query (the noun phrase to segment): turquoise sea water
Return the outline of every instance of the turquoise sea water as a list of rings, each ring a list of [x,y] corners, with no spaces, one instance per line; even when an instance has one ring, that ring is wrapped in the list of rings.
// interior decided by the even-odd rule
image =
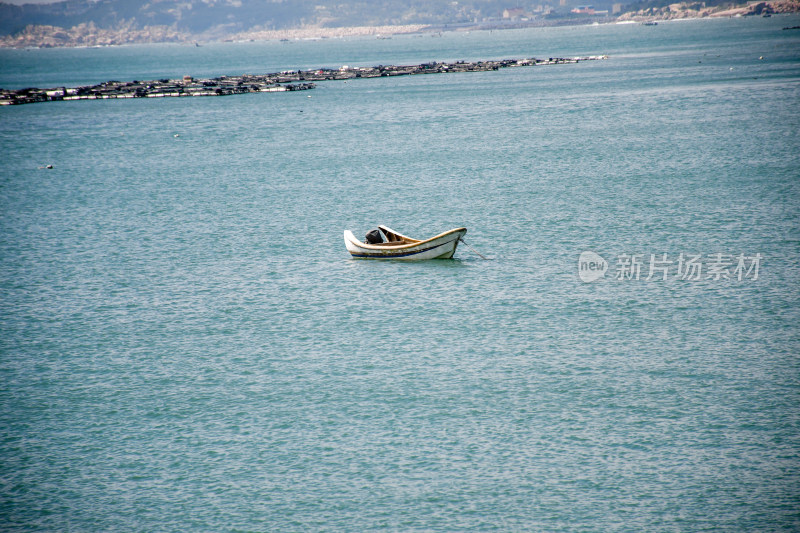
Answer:
[[[609,60],[482,73],[326,82],[309,92],[205,98],[47,103],[0,109],[0,529],[14,531],[721,531],[797,531],[800,517],[800,32],[780,30],[800,23],[796,16],[638,25],[552,28],[369,39],[47,50],[0,50],[0,87],[68,86],[105,81],[269,72],[304,67],[609,54]],[[484,261],[460,245],[455,260],[413,263],[352,261],[343,247],[344,228],[360,235],[379,223],[420,238],[462,225]],[[605,277],[585,284],[579,276],[578,258],[592,250],[609,263]],[[702,255],[702,279],[679,279],[679,255]],[[624,255],[639,254],[640,279],[624,279]],[[714,253],[730,256],[726,279],[713,279]],[[649,275],[652,254],[667,262],[668,280]],[[735,268],[739,254],[760,266],[738,279]]]

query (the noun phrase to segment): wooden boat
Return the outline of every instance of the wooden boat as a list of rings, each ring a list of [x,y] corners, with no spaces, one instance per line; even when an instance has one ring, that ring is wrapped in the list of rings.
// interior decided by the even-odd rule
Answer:
[[[382,242],[371,243],[360,241],[348,230],[344,230],[344,239],[347,250],[355,258],[414,260],[441,259],[448,259],[453,257],[460,239],[466,234],[467,229],[462,227],[450,230],[425,240],[418,240],[401,234],[384,226],[378,226]]]

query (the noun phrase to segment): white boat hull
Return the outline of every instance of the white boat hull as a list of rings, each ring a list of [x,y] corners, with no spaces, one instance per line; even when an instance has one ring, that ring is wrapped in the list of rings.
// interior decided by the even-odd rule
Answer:
[[[348,230],[344,230],[344,239],[347,250],[354,258],[365,259],[388,259],[414,261],[433,259],[448,259],[453,257],[460,239],[467,232],[466,228],[456,228],[448,231],[426,240],[417,240],[406,237],[380,225],[381,229],[392,233],[403,238],[404,242],[397,244],[390,242],[379,244],[368,244],[359,240]]]

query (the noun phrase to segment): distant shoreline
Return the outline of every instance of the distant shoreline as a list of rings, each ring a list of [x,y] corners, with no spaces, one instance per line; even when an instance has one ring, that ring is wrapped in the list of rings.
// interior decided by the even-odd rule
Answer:
[[[242,41],[300,40],[372,36],[376,37],[425,32],[429,25],[415,24],[409,25],[360,26],[350,27],[336,27],[332,28],[318,27],[301,28],[274,30],[261,30],[240,32],[219,40],[223,42]]]
[[[633,12],[628,12],[619,16],[617,20],[621,22],[655,22],[675,20],[713,18],[756,16],[770,16],[774,14],[788,14],[800,12],[800,0],[766,0],[761,2],[752,2],[732,8],[719,6],[711,7],[704,7],[704,4],[680,4],[682,8],[675,8],[678,4],[657,8],[649,8]]]
[[[542,19],[531,21],[506,21],[500,20],[475,23],[386,25],[372,26],[326,27],[317,26],[274,30],[250,30],[224,35],[193,34],[180,32],[164,26],[150,26],[140,29],[125,28],[113,29],[98,28],[92,23],[78,25],[68,29],[48,25],[28,26],[18,34],[0,37],[0,48],[68,48],[168,43],[201,45],[207,43],[224,42],[273,41],[286,41],[364,37],[387,38],[399,35],[424,34],[438,34],[451,31],[472,31],[514,29],[533,27],[590,24],[597,21],[614,22],[614,17],[587,17],[586,18]]]
[[[471,23],[384,25],[375,26],[323,27],[317,26],[275,30],[250,30],[226,35],[192,34],[178,31],[166,26],[149,26],[139,29],[128,26],[112,29],[97,28],[93,23],[83,23],[68,29],[45,25],[29,26],[17,34],[0,37],[0,48],[66,48],[165,43],[194,44],[217,42],[286,41],[338,38],[363,37],[389,38],[396,35],[421,34],[435,34],[452,31],[479,31],[623,22],[650,22],[676,20],[746,16],[767,16],[800,12],[800,0],[767,0],[752,3],[734,8],[704,7],[700,4],[675,4],[659,8],[650,8],[614,16],[605,15],[577,17],[539,18],[531,20],[493,20]]]

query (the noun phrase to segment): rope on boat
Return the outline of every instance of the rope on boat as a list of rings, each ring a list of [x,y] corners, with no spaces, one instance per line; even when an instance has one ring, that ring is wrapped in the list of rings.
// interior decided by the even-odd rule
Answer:
[[[473,252],[483,259],[488,261],[488,258],[483,255],[467,243],[462,237],[461,236],[459,240]]]

